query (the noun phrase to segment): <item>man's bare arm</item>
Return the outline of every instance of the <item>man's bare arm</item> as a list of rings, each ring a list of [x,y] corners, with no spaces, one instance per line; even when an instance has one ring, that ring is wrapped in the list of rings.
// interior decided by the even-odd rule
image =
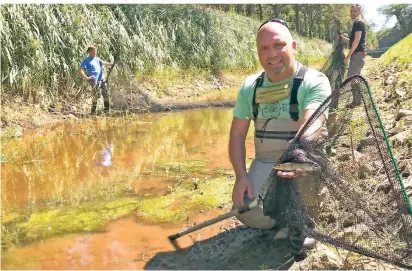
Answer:
[[[355,50],[358,46],[361,38],[362,33],[361,31],[357,31],[356,33],[355,31],[355,35],[354,40],[351,47],[349,52],[347,56],[347,58],[350,58],[352,54],[353,54]]]
[[[229,148],[229,154],[230,160],[233,166],[237,178],[241,178],[247,176],[246,165],[245,166],[246,150],[245,144],[247,133],[250,125],[251,119],[240,119],[233,117],[230,133]]]
[[[102,60],[102,64],[107,67],[111,67],[113,64],[114,63],[106,62]]]
[[[92,79],[90,78],[92,77],[88,77],[85,73],[84,71],[80,66],[78,70],[82,77],[86,80]]]
[[[250,120],[246,119],[240,119],[233,117],[232,124],[230,132],[229,151],[230,160],[234,169],[236,176],[236,180],[233,189],[232,194],[232,198],[233,206],[238,207],[244,205],[244,197],[246,193],[251,200],[254,196],[253,186],[248,176],[246,169],[245,161],[246,155],[246,148],[245,143],[247,134],[250,124]]]

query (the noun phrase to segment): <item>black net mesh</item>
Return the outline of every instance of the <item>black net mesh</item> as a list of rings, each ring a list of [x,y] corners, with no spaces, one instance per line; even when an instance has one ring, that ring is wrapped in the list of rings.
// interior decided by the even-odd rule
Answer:
[[[344,81],[318,109],[311,118],[302,128],[278,163],[294,162],[311,164],[313,170],[293,179],[288,179],[277,176],[277,170],[273,169],[261,191],[260,197],[263,202],[264,214],[275,219],[281,228],[289,228],[291,249],[297,253],[301,250],[305,235],[331,245],[392,263],[402,267],[412,268],[412,220],[410,200],[400,175],[376,107],[374,103],[366,80],[358,74]],[[329,111],[332,101],[336,101],[333,112],[326,121],[323,114]]]
[[[344,52],[344,44],[342,40],[338,39],[335,43],[332,53],[321,69],[320,71],[325,74],[328,78],[331,84],[332,89],[337,89],[343,81],[346,68],[343,63],[345,57]]]
[[[338,90],[340,85],[343,81],[346,68],[343,63],[345,57],[344,52],[344,44],[342,40],[338,39],[334,45],[334,49],[332,53],[321,69],[320,71],[326,75],[330,82],[332,90]],[[336,106],[338,98],[339,100],[339,95],[335,95],[329,105],[330,109],[334,109]]]

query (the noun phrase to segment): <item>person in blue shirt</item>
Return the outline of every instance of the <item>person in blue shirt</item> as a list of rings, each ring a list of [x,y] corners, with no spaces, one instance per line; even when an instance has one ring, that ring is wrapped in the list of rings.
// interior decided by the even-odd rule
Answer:
[[[100,95],[100,89],[102,94],[104,102],[104,110],[106,113],[109,112],[110,104],[107,86],[106,82],[104,79],[102,66],[112,67],[113,63],[106,62],[102,60],[96,56],[96,47],[90,46],[87,50],[88,56],[81,62],[80,66],[79,71],[82,76],[92,87],[92,97],[93,95],[91,114],[95,114],[96,112],[97,101]],[[84,70],[84,68],[87,72],[87,76]]]

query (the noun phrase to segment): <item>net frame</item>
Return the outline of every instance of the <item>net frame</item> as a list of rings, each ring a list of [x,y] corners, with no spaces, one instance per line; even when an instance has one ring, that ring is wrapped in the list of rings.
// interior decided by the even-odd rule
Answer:
[[[308,176],[314,179],[322,179],[322,172],[328,172],[328,176],[339,175],[328,167],[327,157],[323,151],[324,147],[332,145],[342,134],[345,129],[344,125],[332,127],[326,140],[318,142],[309,142],[306,133],[325,111],[330,109],[332,104],[335,110],[340,104],[348,103],[349,99],[343,96],[348,95],[348,86],[358,85],[362,86],[352,91],[361,97],[361,105],[364,110],[372,134],[376,140],[377,151],[382,162],[386,177],[395,197],[397,212],[389,214],[387,219],[381,218],[366,208],[362,208],[367,218],[367,224],[369,231],[379,237],[385,225],[394,226],[399,225],[403,226],[403,232],[396,231],[397,237],[405,239],[406,247],[403,253],[387,251],[375,251],[366,246],[359,245],[356,241],[352,242],[333,238],[328,234],[315,230],[312,223],[314,219],[309,215],[298,184],[295,179],[284,179],[276,175],[278,170],[273,169],[262,188],[258,197],[262,200],[264,214],[273,218],[281,225],[289,227],[291,234],[292,251],[298,253],[300,248],[303,244],[304,236],[311,237],[323,242],[370,257],[382,260],[406,268],[412,268],[412,252],[412,207],[405,188],[382,121],[375,103],[367,80],[359,74],[348,78],[324,101],[300,130],[278,162],[278,163],[295,162],[301,162],[311,163],[317,169]],[[343,193],[339,187],[348,187],[344,179],[338,177],[333,179],[335,184],[328,187],[335,195],[347,205],[357,201],[356,193]],[[341,123],[348,124],[353,113],[353,108],[344,110],[343,117]],[[304,150],[307,143],[314,145],[309,149]],[[347,200],[343,200],[346,196]]]

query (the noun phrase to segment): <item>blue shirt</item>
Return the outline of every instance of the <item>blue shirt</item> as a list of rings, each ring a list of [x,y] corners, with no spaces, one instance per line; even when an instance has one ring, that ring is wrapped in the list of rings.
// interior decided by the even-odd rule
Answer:
[[[83,68],[87,70],[87,72],[88,76],[92,76],[93,78],[94,79],[99,81],[103,79],[103,73],[102,66],[103,64],[101,59],[97,57],[91,57],[89,56],[82,61],[80,65]]]

